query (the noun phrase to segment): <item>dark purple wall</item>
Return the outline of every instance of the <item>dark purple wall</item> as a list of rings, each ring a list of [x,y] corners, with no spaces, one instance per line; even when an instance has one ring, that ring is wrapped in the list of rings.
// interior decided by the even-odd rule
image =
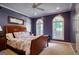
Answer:
[[[65,26],[64,30],[64,34],[65,32],[64,37],[64,41],[70,42],[71,41],[70,38],[70,12],[71,11],[67,12],[56,14],[45,16],[43,16],[44,20],[43,18],[44,24],[44,32],[43,30],[44,34],[50,35],[52,38],[52,21],[55,16],[60,14],[61,15],[64,17],[64,28]],[[35,35],[36,33],[36,22],[38,18],[32,18],[32,31]]]
[[[27,16],[25,16],[16,12],[10,10],[2,7],[0,7],[0,26],[2,26],[3,28],[3,26],[8,24],[8,16],[12,16],[17,18],[26,20],[27,18]],[[4,34],[4,32],[0,32],[0,36],[3,36]],[[25,21],[24,23],[26,23]]]
[[[17,18],[26,20],[27,16],[25,16],[23,15],[10,10],[2,7],[1,9],[0,7],[0,25],[2,26],[8,24],[8,16],[12,16]]]

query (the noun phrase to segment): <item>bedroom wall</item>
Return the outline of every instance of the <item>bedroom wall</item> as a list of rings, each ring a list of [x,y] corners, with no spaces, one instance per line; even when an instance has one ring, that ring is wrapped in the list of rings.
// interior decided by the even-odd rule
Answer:
[[[65,25],[64,33],[65,33],[64,37],[64,41],[70,42],[71,41],[70,38],[70,16],[71,12],[70,11],[61,13],[58,14],[54,14],[46,16],[43,16],[44,20],[43,18],[44,24],[44,32],[43,30],[44,34],[50,35],[52,38],[52,20],[55,16],[60,14],[61,15],[64,17],[64,23],[65,21],[64,27]],[[32,18],[32,34],[33,32],[36,36],[36,22],[38,18]],[[41,18],[40,16],[39,18]]]
[[[16,12],[10,10],[2,7],[0,7],[0,25],[3,26],[7,24],[8,24],[8,16],[12,16],[17,18],[26,20],[27,18],[27,16],[25,16]]]
[[[10,10],[2,7],[0,7],[0,26],[4,27],[2,26],[9,24],[8,21],[8,16],[12,16],[17,18],[26,20],[27,18],[27,16],[25,16],[16,12]],[[27,22],[24,22],[24,26],[25,24]],[[1,33],[0,35],[2,35]]]

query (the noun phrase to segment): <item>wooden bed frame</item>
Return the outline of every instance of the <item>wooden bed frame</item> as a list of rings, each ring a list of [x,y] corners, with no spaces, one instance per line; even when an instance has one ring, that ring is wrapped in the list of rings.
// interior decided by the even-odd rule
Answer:
[[[31,45],[30,51],[30,55],[37,55],[46,47],[47,47],[48,42],[47,44],[48,38],[48,37],[44,35],[41,36],[34,40],[32,40]],[[6,25],[5,27],[4,25],[5,33],[7,33],[20,32],[21,32],[24,31],[22,32],[26,31],[26,27],[22,26],[12,25]],[[7,46],[7,47],[16,52],[22,55],[23,54],[24,56],[25,52],[26,51],[19,50],[8,45]]]

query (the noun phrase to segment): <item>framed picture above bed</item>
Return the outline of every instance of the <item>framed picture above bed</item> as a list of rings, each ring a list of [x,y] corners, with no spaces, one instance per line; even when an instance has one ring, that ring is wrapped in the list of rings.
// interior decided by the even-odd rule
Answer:
[[[24,20],[23,19],[15,18],[17,17],[8,16],[8,23],[13,24],[25,25],[24,24]]]

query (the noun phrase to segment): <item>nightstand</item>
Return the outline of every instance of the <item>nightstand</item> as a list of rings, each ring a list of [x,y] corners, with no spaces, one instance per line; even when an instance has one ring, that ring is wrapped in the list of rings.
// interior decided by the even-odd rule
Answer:
[[[3,37],[0,37],[0,51],[6,49],[7,40]]]

